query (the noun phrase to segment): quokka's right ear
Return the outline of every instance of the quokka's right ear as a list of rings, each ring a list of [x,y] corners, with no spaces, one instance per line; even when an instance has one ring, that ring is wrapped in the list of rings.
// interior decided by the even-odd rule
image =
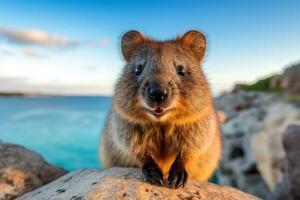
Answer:
[[[131,31],[129,31],[124,34],[121,40],[121,45],[122,53],[126,61],[128,61],[132,55],[132,54],[142,43],[146,41],[146,39],[140,32],[133,30]]]
[[[192,31],[189,31],[182,36],[181,41],[184,45],[186,45],[191,49],[194,54],[195,57],[200,61],[202,60],[205,54],[207,44],[205,35],[201,32],[194,30],[190,30]]]

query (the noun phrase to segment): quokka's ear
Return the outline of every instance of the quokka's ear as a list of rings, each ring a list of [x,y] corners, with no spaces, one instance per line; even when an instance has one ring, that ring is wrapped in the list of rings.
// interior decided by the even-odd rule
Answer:
[[[193,30],[186,32],[181,38],[181,42],[185,45],[189,47],[192,51],[197,59],[197,60],[201,61],[203,58],[205,54],[206,48],[206,39],[204,34],[200,32],[195,30]]]
[[[146,40],[144,36],[139,32],[134,30],[133,30],[125,33],[122,37],[121,41],[121,45],[122,53],[126,61],[128,61],[129,60],[131,56],[134,51],[135,50]]]

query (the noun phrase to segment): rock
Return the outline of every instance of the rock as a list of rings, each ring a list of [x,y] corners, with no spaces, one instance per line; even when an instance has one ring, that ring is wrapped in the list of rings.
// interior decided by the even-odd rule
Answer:
[[[239,113],[239,115],[233,118],[226,123],[222,126],[222,130],[224,137],[229,138],[233,137],[235,138],[240,137],[248,133],[254,133],[260,129],[261,125],[262,122],[266,114],[265,110],[253,107],[253,108],[248,109]]]
[[[251,144],[251,149],[255,158],[257,165],[258,170],[264,179],[270,190],[273,190],[276,185],[281,181],[282,177],[282,173],[284,153],[282,143],[282,139],[284,131],[288,125],[293,123],[300,124],[300,109],[292,104],[282,103],[276,103],[268,108],[267,115],[262,123],[260,130],[255,134],[253,134]]]
[[[222,184],[227,184],[249,193],[253,194],[262,198],[266,198],[271,188],[272,190],[280,180],[282,175],[281,169],[282,165],[283,152],[281,143],[282,133],[286,126],[291,123],[295,123],[300,120],[299,113],[299,108],[290,103],[284,103],[282,95],[274,93],[259,92],[240,90],[231,93],[227,93],[215,98],[215,105],[217,109],[225,111],[226,121],[222,124],[223,154],[220,169],[220,179]],[[274,79],[274,85],[278,84]]]
[[[250,143],[252,135],[260,129],[262,120],[264,119],[265,114],[264,110],[253,107],[249,109],[241,111],[237,116],[224,123],[222,127],[223,147],[223,155],[220,167],[221,183],[230,185],[238,188],[244,191],[258,196],[264,198],[268,194],[268,190],[256,166],[256,161],[251,151],[251,147]]]
[[[225,113],[226,119],[222,126],[223,150],[223,154],[220,169],[220,179],[222,184],[230,185],[244,191],[255,195],[264,198],[268,195],[269,191],[267,186],[260,173],[257,168],[256,162],[256,158],[253,153],[251,147],[251,139],[261,128],[268,111],[268,108],[282,97],[278,94],[259,92],[238,90],[240,91],[224,94],[216,98],[215,101],[216,108],[224,111]]]
[[[300,75],[300,63],[295,65],[294,65],[290,67],[285,70],[282,76],[281,84],[282,90],[288,92],[286,93],[295,94],[300,94],[300,83],[299,79]]]
[[[213,199],[233,200],[248,199],[258,199],[257,197],[244,193],[236,189],[226,186],[221,186],[206,182],[189,181],[185,187],[176,190],[165,187],[152,185],[146,182],[139,169],[132,168],[113,168],[102,171],[98,170],[79,170],[66,175],[55,181],[32,192],[26,194],[16,199],[17,200],[43,200],[50,199],[65,200],[70,199],[75,200],[96,200],[101,199],[105,200],[122,199]]]
[[[276,188],[273,192],[268,198],[270,200],[279,200],[283,199],[288,200],[300,199],[300,167],[299,169],[300,163],[300,124],[296,125],[292,125],[288,126],[285,132],[283,139],[283,144],[285,152],[284,165],[284,171],[283,178],[282,182],[278,184]]]
[[[241,111],[248,109],[252,107],[260,107],[265,106],[270,104],[279,98],[279,95],[271,93],[267,93],[250,91],[239,90],[239,91],[221,95],[221,96],[215,98],[215,105],[218,110],[223,110],[226,114],[226,119],[229,120],[232,118],[237,116]]]
[[[66,171],[49,164],[38,154],[21,146],[12,144],[2,143],[0,141],[0,200],[7,200],[12,199],[20,195],[33,190],[67,173]]]

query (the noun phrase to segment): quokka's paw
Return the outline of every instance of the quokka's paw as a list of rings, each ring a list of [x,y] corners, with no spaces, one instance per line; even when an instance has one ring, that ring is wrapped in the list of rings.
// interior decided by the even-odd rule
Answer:
[[[179,162],[177,162],[175,161],[172,165],[170,171],[169,170],[168,182],[167,182],[169,187],[175,188],[182,187],[186,184],[188,177],[188,175],[183,165]]]
[[[145,176],[147,180],[148,181],[153,184],[159,185],[163,185],[164,181],[163,180],[163,174],[161,170],[157,164],[152,160],[148,160],[150,161],[145,162],[144,166],[143,164],[142,172]]]

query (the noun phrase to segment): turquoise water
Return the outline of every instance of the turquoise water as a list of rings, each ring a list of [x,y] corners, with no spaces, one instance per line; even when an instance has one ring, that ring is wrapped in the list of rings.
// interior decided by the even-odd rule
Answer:
[[[20,144],[39,153],[49,162],[71,171],[81,168],[94,168],[100,167],[98,156],[98,147],[99,137],[107,114],[111,103],[111,98],[107,97],[35,97],[31,98],[17,97],[0,97],[0,141]]]

